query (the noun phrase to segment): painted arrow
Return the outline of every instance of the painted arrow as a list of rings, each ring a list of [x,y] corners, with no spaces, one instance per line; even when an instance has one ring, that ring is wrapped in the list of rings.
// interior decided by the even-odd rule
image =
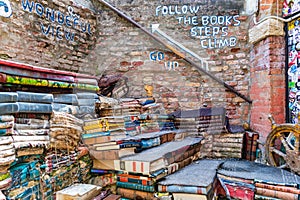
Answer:
[[[200,61],[203,69],[208,70],[208,62],[206,61],[194,52],[184,46],[180,43],[175,40],[161,30],[159,28],[159,24],[152,24],[151,27],[152,33],[156,33],[156,32],[165,38],[169,41],[177,46],[182,50],[189,54]]]

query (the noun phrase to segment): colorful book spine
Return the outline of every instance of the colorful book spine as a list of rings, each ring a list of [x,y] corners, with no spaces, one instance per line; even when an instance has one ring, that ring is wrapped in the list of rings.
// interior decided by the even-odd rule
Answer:
[[[209,191],[206,188],[194,186],[190,186],[172,185],[158,185],[158,192],[162,192],[181,193],[200,194],[208,194]]]
[[[142,143],[140,142],[126,142],[119,144],[119,147],[122,148],[129,148],[133,147],[140,148],[142,147]]]
[[[144,176],[139,176],[127,174],[118,174],[117,177],[117,181],[122,182],[127,182],[132,183],[139,184],[147,186],[147,185],[150,186],[154,184],[154,182],[151,178]]]
[[[123,198],[134,199],[154,199],[154,194],[152,192],[148,192],[131,189],[123,188],[118,187],[120,188],[117,188],[117,194],[121,195]]]
[[[142,142],[141,140],[142,144],[141,148],[145,149],[148,148],[149,148],[160,145],[160,139],[158,136],[157,138],[143,139],[142,138]]]
[[[117,181],[116,185],[117,187],[130,189],[142,191],[149,192],[155,192],[155,190],[154,186],[143,185],[134,183],[126,182],[121,182]]]
[[[282,199],[289,200],[298,200],[299,198],[299,194],[295,194],[287,192],[278,191],[264,188],[256,188],[256,194],[270,197]]]
[[[294,187],[283,186],[277,185],[272,185],[261,183],[255,183],[255,186],[258,188],[270,189],[271,190],[284,192],[296,194],[300,194],[300,190]]]
[[[53,88],[72,89],[77,89],[93,91],[99,91],[99,87],[94,85],[85,84],[77,83],[72,83],[68,82],[58,81],[43,79],[33,78],[16,76],[14,75],[10,75],[1,73],[0,76],[1,76],[0,81],[0,82],[9,84],[26,85],[31,86],[48,87]]]
[[[108,131],[104,132],[96,132],[92,133],[82,134],[82,138],[85,139],[97,137],[104,136],[109,136],[110,134],[110,132]]]

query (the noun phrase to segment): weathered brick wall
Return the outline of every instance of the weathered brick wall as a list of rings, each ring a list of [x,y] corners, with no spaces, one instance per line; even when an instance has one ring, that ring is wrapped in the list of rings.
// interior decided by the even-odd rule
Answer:
[[[153,85],[154,89],[154,94],[157,101],[163,103],[167,113],[179,109],[194,109],[198,108],[204,104],[226,107],[232,123],[240,123],[248,120],[249,108],[249,104],[239,97],[228,91],[221,85],[205,75],[166,48],[155,41],[132,25],[121,18],[101,4],[95,6],[102,12],[98,19],[100,32],[98,43],[95,49],[95,55],[99,55],[97,59],[98,71],[107,74],[119,73],[128,78],[126,83],[129,87],[129,91],[127,95],[132,97],[145,96],[144,85],[147,84]],[[150,30],[151,24],[160,24],[159,28],[169,36],[197,54],[209,63],[209,71],[222,80],[246,96],[248,95],[249,79],[249,57],[250,47],[248,44],[247,32],[249,20],[246,16],[239,16],[240,26],[229,25],[227,38],[233,36],[237,37],[237,46],[226,48],[206,49],[201,46],[200,41],[201,37],[191,37],[190,29],[197,25],[185,23],[180,23],[178,18],[186,15],[174,14],[162,14],[163,6],[171,6],[174,10],[176,5],[197,5],[196,1],[108,1],[144,27]],[[234,16],[243,5],[243,1],[198,1],[202,8],[196,14],[199,20],[204,15],[213,15]],[[159,61],[151,61],[149,56],[152,51],[162,52],[164,55],[164,59]],[[165,68],[165,63],[169,61],[175,61],[179,63],[175,70],[170,70]],[[200,61],[194,60],[200,65]],[[188,14],[187,16],[196,16]]]
[[[275,36],[273,37],[269,37],[255,45],[254,49],[251,53],[251,59],[253,62],[253,66],[251,70],[251,78],[252,84],[250,92],[251,98],[254,99],[251,111],[251,118],[252,128],[260,133],[261,133],[261,140],[265,141],[266,138],[271,129],[271,124],[268,118],[269,114],[272,114],[277,123],[285,123],[285,80],[284,71],[285,51],[282,45],[285,42],[283,37]]]
[[[99,77],[106,74],[119,74],[126,78],[129,90],[126,96],[131,97],[146,96],[144,85],[149,84],[154,87],[154,95],[157,101],[163,104],[167,113],[177,109],[196,109],[204,104],[226,107],[232,123],[239,124],[249,120],[249,104],[239,97],[228,91],[220,84],[214,81],[173,53],[167,48],[155,41],[111,10],[95,0],[93,8],[96,12],[83,8],[77,4],[81,0],[68,1],[62,0],[48,1],[10,0],[14,11],[10,18],[0,18],[1,26],[0,35],[2,41],[0,53],[1,57],[34,65],[97,75]],[[248,96],[250,63],[249,58],[250,47],[247,36],[248,27],[250,19],[238,12],[243,8],[244,0],[208,0],[204,1],[178,0],[144,1],[140,0],[128,1],[111,0],[110,2],[144,27],[150,30],[151,24],[160,24],[160,29],[172,38],[197,54],[205,61],[209,63],[208,70],[244,95]],[[217,38],[225,38],[236,37],[235,44],[228,47],[211,49],[201,47],[201,40],[206,38],[189,31],[193,28],[204,25],[200,18],[205,15],[231,16],[228,24],[222,25],[226,34],[222,35],[222,31],[216,34]],[[80,26],[69,26],[65,23],[61,25],[57,22],[50,22],[45,14],[39,14],[42,8],[49,8],[62,13],[67,17],[69,4],[74,9],[74,13],[80,16],[80,20],[90,23],[90,32],[81,30]],[[49,34],[46,36],[43,32],[47,32],[48,25],[50,25],[49,32],[58,28],[64,30],[65,29],[75,33],[74,41],[57,38],[64,35]],[[200,6],[196,13],[172,14],[177,4],[179,11],[184,6]],[[30,12],[21,5],[25,2],[40,4],[37,11]],[[150,59],[151,52],[160,52],[164,54],[163,60],[155,61]],[[174,69],[164,67],[169,62],[174,62]],[[171,7],[171,11],[167,13],[166,9]],[[184,17],[180,23],[179,17]],[[200,61],[193,60],[201,65]],[[191,20],[191,23],[183,22]],[[210,22],[207,26],[213,26]],[[192,59],[189,54],[185,55]],[[239,17],[232,17],[239,14]]]
[[[250,32],[253,36],[253,48],[251,51],[251,61],[252,65],[251,69],[250,78],[251,82],[250,95],[253,100],[250,116],[251,128],[259,133],[260,133],[260,140],[264,142],[271,130],[271,124],[268,118],[270,113],[278,124],[285,122],[285,110],[286,104],[285,100],[286,96],[285,69],[285,42],[283,28],[283,24],[279,21],[273,21],[269,19],[258,25],[255,25]],[[257,19],[258,22],[263,19],[271,15],[277,15],[281,16],[281,12],[283,1],[267,0],[269,1],[261,1],[259,15]],[[260,37],[256,37],[255,35],[260,35]]]
[[[95,45],[97,34],[96,17],[95,13],[88,9],[84,9],[71,1],[63,0],[46,1],[44,0],[11,0],[12,15],[9,17],[0,17],[0,37],[1,41],[0,46],[0,58],[8,59],[35,65],[39,66],[71,71],[79,71],[79,68],[84,68],[88,62],[86,58]]]

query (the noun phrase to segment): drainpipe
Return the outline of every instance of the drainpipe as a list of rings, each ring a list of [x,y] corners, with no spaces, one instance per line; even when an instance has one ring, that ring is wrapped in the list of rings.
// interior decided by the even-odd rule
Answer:
[[[149,36],[169,49],[178,56],[194,67],[217,82],[222,85],[230,91],[232,92],[243,99],[247,102],[251,104],[252,100],[245,96],[223,81],[201,67],[196,63],[192,60],[186,57],[184,54],[177,50],[172,46],[161,39],[143,27],[131,18],[126,15],[118,9],[104,0],[100,0],[98,1],[108,7],[115,12],[120,16],[128,21],[135,26],[140,29]]]

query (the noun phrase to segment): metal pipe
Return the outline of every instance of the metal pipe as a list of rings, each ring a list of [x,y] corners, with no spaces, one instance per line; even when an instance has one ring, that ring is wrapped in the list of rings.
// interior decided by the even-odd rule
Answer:
[[[143,27],[131,18],[129,17],[118,9],[110,4],[104,0],[98,0],[106,6],[108,7],[115,12],[120,16],[128,21],[140,29],[149,36],[158,42],[162,44],[167,48],[169,49],[178,56],[194,67],[217,82],[222,85],[230,91],[232,92],[246,101],[246,102],[251,103],[252,103],[252,100],[247,97],[236,90],[232,87],[209,72],[205,70],[192,60],[188,58],[182,53],[178,51],[173,47],[169,44],[158,37],[156,36],[145,28]]]

